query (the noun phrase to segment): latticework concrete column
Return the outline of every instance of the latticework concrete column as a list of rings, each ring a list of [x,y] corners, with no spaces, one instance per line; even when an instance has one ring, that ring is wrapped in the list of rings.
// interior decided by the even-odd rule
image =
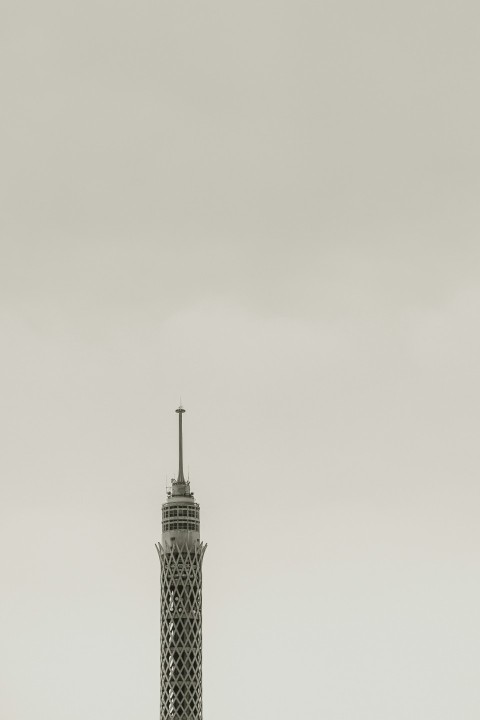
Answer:
[[[201,720],[202,716],[202,561],[206,546],[199,542],[194,547],[172,545],[167,552],[159,543],[158,548],[161,566],[161,651],[160,655],[161,669],[161,720]]]

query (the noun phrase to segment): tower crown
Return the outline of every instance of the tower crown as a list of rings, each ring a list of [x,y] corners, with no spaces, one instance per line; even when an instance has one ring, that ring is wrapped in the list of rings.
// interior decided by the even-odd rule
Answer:
[[[170,550],[174,545],[194,547],[200,540],[200,509],[190,489],[189,480],[184,478],[183,463],[183,432],[182,421],[185,410],[181,405],[176,411],[179,418],[179,466],[177,479],[172,479],[171,491],[167,493],[167,500],[162,506],[162,541],[166,550]]]

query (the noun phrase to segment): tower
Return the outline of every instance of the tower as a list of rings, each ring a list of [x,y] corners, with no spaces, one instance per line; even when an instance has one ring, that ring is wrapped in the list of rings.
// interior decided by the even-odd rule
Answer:
[[[180,406],[177,410],[179,422],[179,469],[177,479],[172,480],[171,490],[167,492],[167,499],[162,506],[162,542],[155,545],[160,559],[161,573],[160,714],[160,720],[202,720],[202,562],[206,546],[200,541],[200,527],[199,508],[190,489],[189,479],[185,480],[183,469],[183,442],[182,417],[185,410]]]

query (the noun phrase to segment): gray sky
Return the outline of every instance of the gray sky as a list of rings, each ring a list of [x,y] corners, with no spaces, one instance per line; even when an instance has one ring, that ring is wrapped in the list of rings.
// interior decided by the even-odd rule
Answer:
[[[158,717],[159,569],[154,544],[160,537],[165,481],[176,470],[176,407],[181,395],[185,408],[185,451],[193,488],[202,508],[202,537],[209,543],[204,566],[204,707],[206,720],[453,720],[478,720],[480,709],[479,532],[480,196],[479,2],[244,0],[106,1],[3,0],[0,4],[0,328],[1,348],[0,563],[0,716],[9,720],[126,720]]]

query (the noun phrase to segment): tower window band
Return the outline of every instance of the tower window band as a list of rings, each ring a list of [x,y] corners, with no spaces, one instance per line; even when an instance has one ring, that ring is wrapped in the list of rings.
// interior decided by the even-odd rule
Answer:
[[[180,529],[186,530],[190,530],[194,531],[199,532],[200,528],[199,521],[191,520],[184,520],[186,521],[178,520],[164,520],[162,524],[162,528],[163,532]]]

